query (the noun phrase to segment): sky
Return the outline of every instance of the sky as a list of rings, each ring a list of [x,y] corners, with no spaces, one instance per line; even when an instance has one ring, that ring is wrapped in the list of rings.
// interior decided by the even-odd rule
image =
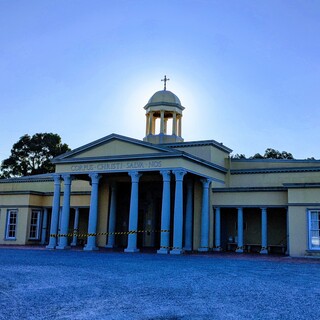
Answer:
[[[185,107],[182,124],[182,135],[185,141],[206,140],[214,139],[232,149],[234,154],[244,154],[248,157],[270,148],[291,152],[297,160],[312,157],[320,159],[320,129],[320,0],[160,0],[27,0],[0,0],[0,161],[9,157],[12,145],[23,135],[44,132],[57,133],[73,149],[113,133],[140,139],[145,136],[145,105],[155,92],[163,89],[163,75],[168,77],[167,89],[175,93]]]

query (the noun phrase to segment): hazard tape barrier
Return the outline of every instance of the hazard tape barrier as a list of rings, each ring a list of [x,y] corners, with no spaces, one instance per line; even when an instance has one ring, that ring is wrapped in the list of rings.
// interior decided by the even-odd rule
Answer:
[[[125,235],[141,233],[149,233],[153,232],[154,233],[159,232],[163,233],[168,232],[170,232],[170,230],[130,230],[132,231],[116,232],[108,232],[88,233],[77,233],[77,232],[65,234],[50,234],[50,237],[71,237],[75,236],[80,237],[84,237],[106,235]]]
[[[175,250],[173,249],[183,250],[181,249],[186,250],[180,247],[166,246],[160,246],[160,250],[161,249]],[[211,250],[213,248],[209,247],[201,247],[198,249],[202,248],[200,249],[207,249]],[[189,250],[187,251],[191,251],[193,250]]]
[[[160,246],[160,249],[167,249],[172,250],[176,249],[180,250],[183,248],[179,247],[167,246]]]

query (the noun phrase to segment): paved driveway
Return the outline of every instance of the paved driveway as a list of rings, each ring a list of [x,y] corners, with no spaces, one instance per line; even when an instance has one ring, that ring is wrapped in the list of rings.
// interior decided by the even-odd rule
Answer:
[[[0,248],[0,319],[164,319],[320,319],[320,260],[285,258],[262,257],[254,255],[242,255],[222,254],[173,256],[169,255],[112,253],[108,252],[57,251]]]

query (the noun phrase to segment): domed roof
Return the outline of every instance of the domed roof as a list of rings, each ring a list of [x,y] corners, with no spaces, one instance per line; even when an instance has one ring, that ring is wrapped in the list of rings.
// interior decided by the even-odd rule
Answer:
[[[177,107],[183,110],[184,108],[182,107],[180,99],[173,93],[170,91],[166,90],[163,90],[156,92],[149,100],[146,106],[144,107],[145,109],[151,106],[158,106],[162,105],[171,106]]]
[[[156,103],[163,102],[179,104],[181,105],[181,103],[179,99],[175,94],[170,91],[164,90],[156,92],[149,100],[148,103]]]

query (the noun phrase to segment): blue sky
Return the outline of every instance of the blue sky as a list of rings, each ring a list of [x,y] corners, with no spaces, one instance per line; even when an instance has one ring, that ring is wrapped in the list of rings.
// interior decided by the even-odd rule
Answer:
[[[72,149],[112,133],[116,133],[140,139],[145,136],[145,113],[143,107],[154,92],[162,89],[161,80],[165,74],[170,78],[167,88],[178,96],[185,107],[182,132],[185,141],[215,139],[237,152],[250,156],[269,147],[290,152],[297,158],[320,157],[319,139],[320,97],[320,0],[221,1],[207,0],[54,0],[23,1],[15,0],[0,0],[0,106],[1,114],[0,137],[0,161],[9,156],[11,147],[22,135],[43,132],[57,132]]]

